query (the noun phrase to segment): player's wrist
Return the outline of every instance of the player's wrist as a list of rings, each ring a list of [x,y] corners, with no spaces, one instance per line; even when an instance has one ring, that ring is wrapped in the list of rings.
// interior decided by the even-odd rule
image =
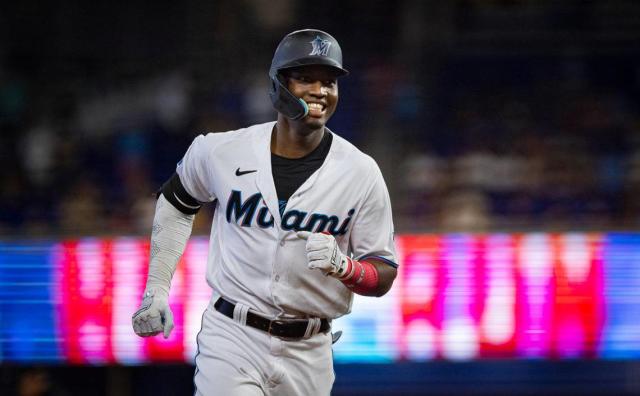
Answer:
[[[336,240],[331,236],[333,246],[333,250],[330,261],[331,266],[331,270],[326,274],[341,280],[346,279],[352,276],[353,266],[352,260],[346,255],[341,252],[338,245]]]
[[[340,259],[335,271],[331,275],[336,278],[344,281],[349,279],[354,275],[355,267],[352,259],[345,255],[341,253]]]
[[[148,283],[143,294],[143,298],[152,297],[159,299],[168,299],[169,294],[169,290],[166,286],[159,284],[150,284]]]

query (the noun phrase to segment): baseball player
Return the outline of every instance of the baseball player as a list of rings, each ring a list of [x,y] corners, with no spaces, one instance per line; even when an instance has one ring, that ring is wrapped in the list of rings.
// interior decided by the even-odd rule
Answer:
[[[269,73],[271,84],[270,96],[278,115],[276,121],[224,133],[211,133],[196,137],[177,167],[176,172],[164,185],[158,198],[152,231],[149,273],[141,307],[132,318],[134,332],[143,337],[163,333],[167,338],[173,327],[173,317],[167,301],[172,276],[190,235],[194,215],[204,202],[212,202],[215,206],[209,249],[207,280],[213,291],[211,301],[203,316],[198,342],[194,380],[197,395],[329,395],[334,381],[331,321],[350,312],[354,293],[369,296],[381,296],[389,290],[396,275],[396,268],[390,199],[381,173],[375,161],[324,126],[335,111],[338,100],[338,78],[349,73],[342,66],[341,47],[332,36],[322,31],[308,29],[292,32],[277,47]]]

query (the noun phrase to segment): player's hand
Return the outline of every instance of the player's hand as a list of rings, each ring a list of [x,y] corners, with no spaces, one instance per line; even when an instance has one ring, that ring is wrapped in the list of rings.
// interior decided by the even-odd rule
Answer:
[[[146,292],[140,307],[132,317],[132,325],[136,334],[143,337],[154,336],[160,333],[164,333],[164,339],[168,338],[174,326],[173,319],[173,315],[168,303],[168,297],[164,291],[157,289],[153,289]]]
[[[308,268],[313,269],[317,269],[321,271],[326,275],[330,275],[339,278],[343,277],[348,265],[346,256],[339,249],[337,241],[332,235],[321,233],[313,233],[305,231],[300,231],[296,233],[298,237],[306,240],[306,248],[308,263]]]

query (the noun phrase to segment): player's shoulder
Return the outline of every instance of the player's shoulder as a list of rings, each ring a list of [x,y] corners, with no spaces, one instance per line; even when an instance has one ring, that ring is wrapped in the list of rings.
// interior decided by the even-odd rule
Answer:
[[[361,150],[352,143],[333,132],[333,143],[339,158],[343,158],[349,161],[352,167],[357,167],[372,171],[379,169],[378,165],[374,158]]]
[[[268,131],[272,130],[274,122],[267,122],[269,123],[258,124],[243,128],[234,130],[215,132],[209,132],[201,135],[203,140],[214,144],[218,144],[238,142],[244,142],[248,139],[253,139],[264,135]]]
[[[201,144],[210,150],[218,150],[221,148],[230,148],[235,146],[240,147],[245,147],[248,143],[260,138],[273,129],[274,122],[267,122],[269,123],[258,124],[243,128],[234,130],[215,132],[209,132],[201,134],[194,139],[194,143]]]

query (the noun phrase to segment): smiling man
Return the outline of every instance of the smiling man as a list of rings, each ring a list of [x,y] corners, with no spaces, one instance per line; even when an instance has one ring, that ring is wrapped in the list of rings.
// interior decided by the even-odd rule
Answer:
[[[206,279],[213,291],[209,306],[203,315],[202,328],[197,338],[198,350],[194,380],[197,395],[329,395],[334,381],[331,345],[340,335],[331,333],[331,321],[350,312],[354,293],[367,296],[382,296],[390,289],[396,274],[390,199],[381,173],[375,161],[326,127],[338,104],[338,78],[349,74],[342,66],[342,54],[338,42],[326,32],[309,29],[289,33],[277,47],[269,73],[271,84],[270,97],[278,115],[277,121],[223,133],[211,133],[196,138],[159,195],[152,229],[149,274],[141,307],[132,318],[134,331],[141,336],[169,335],[173,327],[173,317],[168,301],[171,279],[190,234],[194,215],[205,202],[213,202],[216,208],[212,226]]]

